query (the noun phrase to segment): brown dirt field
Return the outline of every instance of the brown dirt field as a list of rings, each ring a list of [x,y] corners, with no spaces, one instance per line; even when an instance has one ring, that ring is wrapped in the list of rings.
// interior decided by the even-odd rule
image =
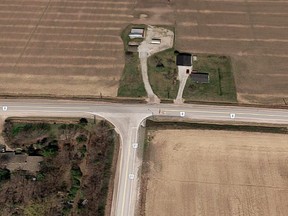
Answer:
[[[3,0],[0,4],[0,81],[0,94],[15,94],[36,95],[47,94],[60,95],[68,95],[99,96],[101,92],[103,96],[116,96],[120,79],[124,66],[123,45],[120,36],[122,29],[133,20],[132,10],[134,5],[134,0],[88,1],[69,1],[59,0],[55,1],[47,0],[37,1],[33,0],[25,1],[18,0],[12,1]]]
[[[148,14],[147,18],[143,19],[143,22],[156,24],[176,24],[176,50],[196,53],[206,53],[231,55],[235,79],[239,102],[251,103],[274,104],[283,104],[283,98],[288,99],[288,77],[287,73],[288,63],[288,45],[288,1],[244,0],[206,0],[202,1],[190,0],[156,0],[147,0],[144,2],[139,0],[135,11],[139,14]]]
[[[59,0],[55,1],[47,0],[38,1],[34,0],[25,1],[17,0],[13,1],[3,0],[0,4],[0,90],[2,94],[42,95],[92,96],[116,96],[120,78],[124,67],[124,54],[120,33],[129,23],[138,23],[176,26],[176,50],[196,53],[206,53],[231,55],[239,102],[270,104],[284,104],[283,98],[288,99],[288,78],[287,74],[288,62],[288,0],[281,1],[251,0],[206,0],[202,1],[190,0],[111,0],[107,1],[99,0],[84,1],[78,0],[69,1]]]
[[[260,215],[264,216],[281,215],[287,215],[288,209],[287,205],[288,193],[288,169],[287,165],[288,151],[288,142],[287,135],[279,134],[269,134],[245,132],[236,132],[201,130],[160,130],[151,132],[148,136],[152,137],[148,150],[149,157],[148,162],[149,167],[145,214],[157,216],[168,215],[192,215],[221,216]]]

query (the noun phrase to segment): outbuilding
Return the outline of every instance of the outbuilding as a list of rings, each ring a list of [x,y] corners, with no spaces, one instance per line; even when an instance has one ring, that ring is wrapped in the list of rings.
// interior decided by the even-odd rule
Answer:
[[[179,53],[176,58],[176,62],[177,66],[192,66],[192,55],[188,53]]]
[[[140,38],[144,38],[145,30],[144,28],[132,28],[129,35],[130,39]]]
[[[151,43],[152,44],[161,44],[161,39],[156,38],[152,38]]]
[[[192,80],[197,83],[203,84],[205,83],[209,83],[209,75],[208,73],[204,73],[198,72],[200,73],[191,73],[191,75],[190,75]]]

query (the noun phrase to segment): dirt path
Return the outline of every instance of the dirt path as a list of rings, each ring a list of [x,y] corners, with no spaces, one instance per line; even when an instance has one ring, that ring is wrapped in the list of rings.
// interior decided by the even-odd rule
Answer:
[[[141,44],[138,49],[141,66],[142,77],[148,97],[148,102],[153,103],[160,103],[160,99],[158,97],[153,91],[149,81],[148,73],[147,60],[149,56],[151,56],[156,53],[173,47],[174,36],[173,32],[167,29],[160,27],[148,26],[147,31],[147,33],[145,39]],[[161,44],[151,44],[152,38],[156,38],[161,39]]]

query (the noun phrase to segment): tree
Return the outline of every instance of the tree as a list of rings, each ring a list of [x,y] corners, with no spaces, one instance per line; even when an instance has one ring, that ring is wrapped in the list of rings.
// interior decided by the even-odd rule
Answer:
[[[88,120],[85,118],[81,118],[79,121],[80,124],[83,125],[87,125],[88,124]]]
[[[6,180],[10,179],[11,174],[9,170],[7,169],[0,169],[0,182],[4,180]]]

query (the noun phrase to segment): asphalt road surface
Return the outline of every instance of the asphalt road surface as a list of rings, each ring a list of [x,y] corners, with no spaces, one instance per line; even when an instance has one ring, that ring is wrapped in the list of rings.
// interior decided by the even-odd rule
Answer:
[[[167,116],[176,116],[189,119],[209,121],[219,121],[234,122],[283,124],[288,125],[288,110],[282,109],[272,109],[244,107],[201,105],[189,105],[159,104],[155,105],[143,104],[121,104],[97,102],[69,101],[61,100],[15,100],[0,100],[0,120],[10,117],[17,116],[22,117],[26,116],[69,117],[93,117],[93,115],[102,116],[114,125],[121,138],[121,144],[116,174],[115,184],[111,215],[122,216],[134,216],[139,192],[138,170],[142,159],[137,157],[137,151],[141,150],[137,148],[138,138],[138,129],[148,116],[158,115]]]

